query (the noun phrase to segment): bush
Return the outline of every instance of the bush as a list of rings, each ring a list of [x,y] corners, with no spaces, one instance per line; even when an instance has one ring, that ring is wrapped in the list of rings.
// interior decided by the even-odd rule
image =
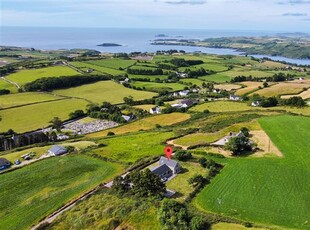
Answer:
[[[182,150],[178,151],[175,153],[175,158],[178,160],[182,161],[186,161],[192,158],[192,154],[189,152]]]
[[[203,217],[199,216],[195,216],[191,219],[190,224],[190,229],[193,230],[205,230],[210,229],[210,225]]]
[[[114,136],[116,134],[113,132],[109,131],[107,134],[107,136]]]

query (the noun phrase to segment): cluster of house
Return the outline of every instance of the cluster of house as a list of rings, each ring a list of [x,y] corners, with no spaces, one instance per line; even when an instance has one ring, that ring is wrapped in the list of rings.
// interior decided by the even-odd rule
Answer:
[[[159,165],[151,169],[151,172],[159,176],[162,180],[162,181],[166,181],[171,177],[181,172],[181,167],[179,163],[177,161],[173,160],[170,159],[170,160],[165,157],[161,157],[158,163],[159,163]]]

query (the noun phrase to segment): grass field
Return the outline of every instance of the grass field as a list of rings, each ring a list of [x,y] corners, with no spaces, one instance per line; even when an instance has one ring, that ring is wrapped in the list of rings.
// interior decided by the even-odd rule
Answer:
[[[113,132],[116,134],[123,134],[131,132],[136,132],[140,130],[149,130],[155,128],[157,124],[161,126],[166,126],[171,125],[188,120],[191,116],[189,114],[181,113],[170,113],[172,114],[167,114],[157,115],[146,118],[133,122],[129,124],[110,129],[90,134],[86,136],[94,138],[98,137],[102,137],[106,136],[108,132]]]
[[[161,80],[164,80],[168,78],[168,76],[166,75],[137,75],[129,74],[128,76],[129,78],[135,80],[133,79],[141,78],[145,79],[146,78],[152,80],[150,81],[155,81],[156,77],[157,78]]]
[[[259,78],[262,77],[268,77],[273,75],[275,73],[264,71],[254,70],[243,68],[237,68],[233,69],[222,73],[224,74],[231,78],[233,78],[237,76],[250,76]]]
[[[92,152],[100,155],[106,157],[114,159],[123,162],[130,162],[132,163],[144,157],[150,156],[163,155],[164,153],[164,145],[161,143],[175,135],[171,132],[142,132],[125,135],[112,137],[100,140],[98,140],[98,143],[102,143],[106,145],[105,147],[99,148],[93,151]]]
[[[266,88],[264,88],[255,92],[251,94],[250,95],[250,96],[256,93],[260,95],[268,97],[273,96],[282,95],[293,94],[297,94],[304,90],[302,89],[305,88],[309,88],[310,86],[310,85],[308,85],[297,83],[287,83],[281,82],[283,83],[279,83]]]
[[[310,97],[310,89],[307,90],[302,92],[302,93],[295,95],[287,95],[280,97],[286,99],[287,99],[291,97],[298,96],[303,98],[304,99],[309,99]]]
[[[262,87],[263,83],[261,82],[242,82],[241,84],[245,86],[245,88],[238,89],[236,92],[236,95],[245,95],[254,91],[258,90],[259,85],[260,86]]]
[[[124,74],[126,72],[116,69],[108,68],[103,66],[92,64],[92,62],[72,62],[68,63],[75,67],[83,71],[87,71],[88,69],[92,69],[98,72],[107,74],[116,75],[120,74]]]
[[[34,103],[49,101],[60,99],[62,98],[53,95],[42,93],[19,93],[17,94],[4,95],[0,96],[0,109],[3,108],[8,108],[10,107],[24,105]]]
[[[157,217],[156,208],[152,201],[137,199],[133,197],[119,197],[110,193],[106,189],[99,192],[84,200],[62,215],[53,223],[51,229],[55,230],[72,229],[109,229],[109,223],[114,220],[119,220],[121,223],[118,228],[125,229],[135,229],[156,230],[160,230],[161,228]]]
[[[67,76],[78,75],[79,73],[72,69],[66,66],[56,66],[54,67],[50,67],[38,69],[25,70],[21,70],[15,73],[6,76],[6,78],[21,85],[44,77],[52,77]]]
[[[241,102],[225,101],[218,101],[216,102],[209,102],[198,105],[191,108],[190,107],[190,111],[197,112],[202,112],[207,109],[211,112],[227,112],[242,111],[262,109],[261,107],[253,107],[249,106],[245,103]]]
[[[227,160],[224,168],[221,172],[198,196],[193,202],[199,209],[214,212],[220,212],[226,215],[242,219],[248,221],[252,221],[268,225],[276,225],[296,229],[309,229],[310,225],[310,199],[310,184],[307,182],[310,177],[310,161],[308,155],[310,147],[309,142],[310,118],[293,116],[278,116],[259,119],[260,124],[283,154],[284,158],[259,158],[261,159],[247,158],[231,159]],[[219,206],[217,200],[218,198],[222,200],[221,206]]]
[[[203,81],[199,79],[191,78],[187,78],[185,79],[180,79],[180,82],[183,83],[192,83],[193,85],[196,84],[197,86],[201,86],[204,81]]]
[[[211,82],[221,83],[228,82],[232,79],[228,76],[224,74],[226,73],[216,73],[218,74],[206,75],[208,76],[199,77],[199,79]]]
[[[56,94],[59,95],[75,97],[83,98],[92,101],[92,102],[101,104],[104,100],[115,104],[119,103],[123,103],[123,98],[130,95],[136,100],[146,99],[147,98],[151,98],[157,94],[151,92],[139,91],[128,88],[125,87],[112,81],[103,81],[94,83],[62,90],[52,91]]]
[[[0,89],[6,89],[10,90],[11,93],[16,93],[18,91],[16,86],[10,83],[9,83],[6,81],[2,79],[0,79]]]
[[[137,62],[134,60],[128,60],[122,59],[113,58],[109,59],[105,59],[99,60],[88,61],[86,62],[92,64],[109,68],[116,69],[122,68],[124,69],[135,64]]]
[[[48,126],[50,121],[56,116],[63,120],[68,119],[69,117],[69,113],[74,111],[78,109],[85,109],[88,103],[86,101],[78,99],[64,99],[66,100],[54,101],[31,105],[15,108],[4,110],[0,110],[0,116],[2,117],[2,121],[0,121],[0,132],[6,131],[9,129],[13,129],[14,131],[19,133],[33,130]]]
[[[267,227],[266,229],[264,228],[252,228],[254,227],[248,228],[242,225],[230,223],[226,223],[222,222],[220,223],[219,223],[212,225],[211,230],[245,230],[249,229],[256,230],[267,230]]]
[[[41,161],[15,171],[1,175],[0,180],[2,187],[7,189],[1,189],[0,194],[1,198],[0,203],[0,212],[1,226],[7,229],[28,229],[43,217],[51,213],[69,201],[77,197],[82,193],[92,188],[105,180],[112,178],[121,170],[120,166],[82,155],[70,155],[72,156],[56,157]]]
[[[146,82],[141,82],[137,81],[130,84],[133,86],[138,87],[139,87],[145,90],[154,92],[158,92],[164,90],[170,91],[174,91],[183,90],[185,86],[185,85],[178,83],[164,83]]]

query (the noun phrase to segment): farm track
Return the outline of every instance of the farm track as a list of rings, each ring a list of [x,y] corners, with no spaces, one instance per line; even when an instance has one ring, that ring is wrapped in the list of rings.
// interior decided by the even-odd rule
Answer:
[[[82,74],[85,74],[85,72],[77,68],[66,62],[63,62],[64,65]]]
[[[4,77],[2,77],[0,78],[7,82],[14,85],[19,89],[22,88],[16,83],[11,81]]]

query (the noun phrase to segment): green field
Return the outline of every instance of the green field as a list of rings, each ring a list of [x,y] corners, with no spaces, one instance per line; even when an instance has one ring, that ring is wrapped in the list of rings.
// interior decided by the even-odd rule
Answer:
[[[17,91],[17,87],[14,85],[10,83],[9,83],[6,81],[2,79],[0,79],[0,89],[6,89],[10,90],[11,93],[16,93]]]
[[[197,86],[201,86],[204,81],[203,81],[199,79],[191,78],[187,78],[185,79],[180,79],[180,82],[183,83],[192,83],[193,85],[196,84]]]
[[[148,98],[153,98],[151,97],[158,95],[150,92],[140,91],[134,90],[123,86],[112,81],[103,81],[94,83],[62,90],[58,90],[52,91],[56,94],[66,96],[83,98],[91,101],[95,103],[102,103],[103,101],[107,101],[115,104],[123,102],[124,97],[132,96],[136,100],[140,100]]]
[[[131,83],[132,86],[139,87],[148,91],[157,92],[164,90],[170,91],[174,91],[183,90],[185,86],[185,85],[178,83],[164,83],[146,82],[141,82],[135,81],[137,82]]]
[[[211,112],[225,112],[244,111],[250,110],[263,109],[260,107],[252,107],[243,102],[225,101],[219,101],[215,102],[209,102],[198,105],[191,108],[190,107],[190,111],[195,112],[202,112],[207,109]]]
[[[194,201],[195,205],[202,210],[214,212],[219,212],[223,214],[248,221],[252,221],[268,225],[277,225],[290,228],[299,229],[309,229],[310,225],[310,199],[310,185],[309,181],[310,175],[310,159],[308,155],[310,147],[309,143],[310,133],[310,118],[304,117],[288,116],[265,117],[259,120],[260,124],[283,154],[284,158],[263,158],[259,159],[247,158],[243,158],[226,160],[225,167],[221,172],[198,196]],[[217,200],[218,198],[223,201],[219,207]]]
[[[206,81],[220,83],[228,82],[232,79],[228,76],[224,74],[226,73],[216,73],[218,74],[206,75],[208,76],[199,77],[199,79]]]
[[[59,97],[52,95],[44,93],[20,93],[16,94],[4,95],[0,96],[0,109],[3,108],[8,108],[10,107],[24,105],[33,103],[37,103],[54,100],[61,99],[61,97]]]
[[[94,73],[98,72],[102,74],[102,73],[114,75],[119,75],[119,74],[123,75],[125,72],[120,70],[109,68],[106,67],[93,64],[90,62],[70,62],[71,65],[81,70],[86,72],[89,68],[90,69],[96,70],[92,73],[96,72]]]
[[[78,75],[79,73],[72,69],[66,66],[57,66],[53,67],[50,67],[38,69],[25,70],[21,70],[15,73],[6,76],[6,78],[21,85],[45,77],[50,77],[69,76]]]
[[[64,100],[47,102],[45,103],[36,104],[15,108],[4,110],[0,110],[0,116],[2,117],[2,121],[0,121],[0,132],[6,131],[9,129],[13,129],[14,131],[19,133],[38,129],[50,125],[49,122],[56,116],[63,120],[68,119],[69,117],[69,113],[74,111],[78,109],[85,109],[88,102],[78,99],[66,99]]]
[[[87,63],[104,67],[115,69],[123,68],[124,69],[135,64],[137,62],[134,60],[130,60],[122,59],[113,58],[109,59],[103,59],[99,60],[87,61]]]
[[[164,145],[161,143],[174,136],[172,132],[149,132],[143,133],[136,133],[120,136],[113,137],[100,140],[97,141],[108,146],[94,150],[93,152],[100,155],[117,160],[124,162],[134,162],[144,157],[150,156],[163,155],[164,153]]]
[[[166,75],[137,75],[129,74],[128,76],[129,78],[135,80],[133,79],[141,78],[145,79],[146,78],[152,80],[150,81],[155,81],[156,77],[157,78],[161,80],[164,80],[168,78],[168,76]]]
[[[1,189],[0,194],[1,198],[0,203],[0,210],[1,228],[6,229],[29,229],[31,225],[36,223],[43,217],[53,212],[69,201],[72,200],[88,190],[108,179],[113,178],[121,169],[119,166],[89,157],[81,155],[70,155],[72,156],[57,157],[41,161],[15,171],[1,175],[0,179],[1,187],[6,189]]]

